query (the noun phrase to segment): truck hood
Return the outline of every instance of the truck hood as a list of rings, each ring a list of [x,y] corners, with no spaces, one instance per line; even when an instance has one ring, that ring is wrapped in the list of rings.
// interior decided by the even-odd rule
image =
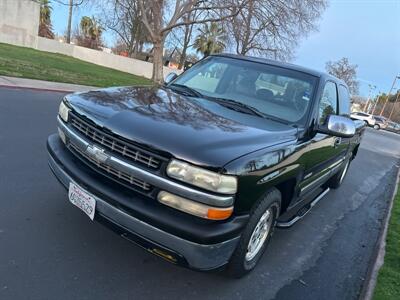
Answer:
[[[98,125],[126,139],[142,145],[146,148],[151,149],[168,157],[175,157],[202,166],[217,170],[229,162],[239,157],[257,150],[290,141],[296,140],[297,129],[293,127],[271,120],[238,112],[206,99],[187,97],[183,96],[163,87],[120,87],[73,94],[66,96],[65,100],[73,110],[89,119]]]

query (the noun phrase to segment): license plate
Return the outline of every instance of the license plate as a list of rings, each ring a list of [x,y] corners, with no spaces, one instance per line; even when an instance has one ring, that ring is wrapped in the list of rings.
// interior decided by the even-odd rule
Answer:
[[[94,219],[96,202],[95,198],[83,189],[77,185],[71,182],[70,183],[69,188],[69,192],[68,194],[70,202],[79,208],[87,214],[92,221]]]

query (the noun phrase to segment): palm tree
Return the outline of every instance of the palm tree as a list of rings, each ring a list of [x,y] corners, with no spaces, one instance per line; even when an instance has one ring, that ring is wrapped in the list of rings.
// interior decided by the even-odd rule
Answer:
[[[83,16],[81,19],[80,23],[80,27],[81,33],[85,36],[89,37],[91,32],[91,30],[93,26],[93,22],[92,18],[91,18],[87,16]]]
[[[40,15],[39,32],[39,36],[47,38],[54,39],[54,34],[52,30],[51,18],[51,14],[52,8],[49,3],[49,0],[40,0]]]
[[[101,37],[103,30],[103,28],[99,25],[94,17],[91,18],[87,16],[83,16],[81,20],[80,25],[80,35],[78,38],[78,44],[82,45],[83,46],[95,49],[98,49],[101,45]]]
[[[199,29],[200,33],[196,38],[194,42],[193,47],[198,52],[202,53],[205,57],[213,53],[221,53],[225,49],[226,45],[225,46],[226,38],[225,32],[216,22],[209,24],[204,24],[203,28]]]

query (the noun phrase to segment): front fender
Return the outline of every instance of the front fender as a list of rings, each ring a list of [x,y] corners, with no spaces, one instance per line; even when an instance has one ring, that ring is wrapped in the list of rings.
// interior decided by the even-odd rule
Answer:
[[[228,174],[233,174],[238,176],[238,190],[235,202],[235,209],[236,213],[248,213],[256,201],[262,197],[265,192],[269,187],[276,186],[288,180],[295,180],[295,185],[300,180],[304,172],[304,168],[299,162],[298,150],[294,142],[288,142],[268,148],[256,151],[230,162],[223,167]]]

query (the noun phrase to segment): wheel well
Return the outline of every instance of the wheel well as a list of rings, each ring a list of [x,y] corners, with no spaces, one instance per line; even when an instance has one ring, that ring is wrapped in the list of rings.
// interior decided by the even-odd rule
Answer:
[[[359,146],[359,144],[353,149],[352,154],[352,158],[353,160],[356,156],[358,152]]]
[[[275,187],[280,191],[282,199],[281,200],[281,207],[280,212],[281,214],[286,211],[286,210],[294,196],[294,190],[296,182],[296,178],[293,178],[278,184]]]

